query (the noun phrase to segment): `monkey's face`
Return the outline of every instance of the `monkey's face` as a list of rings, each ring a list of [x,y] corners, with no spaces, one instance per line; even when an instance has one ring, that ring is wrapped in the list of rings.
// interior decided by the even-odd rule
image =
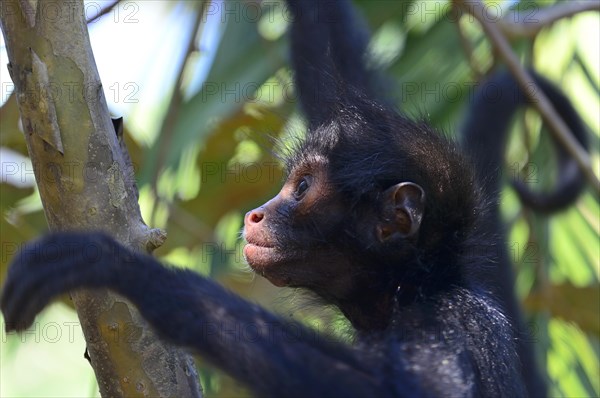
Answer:
[[[278,286],[306,287],[322,295],[337,299],[344,299],[355,293],[358,287],[367,283],[375,269],[390,265],[401,266],[403,258],[403,242],[414,238],[418,232],[422,213],[424,194],[419,186],[409,182],[399,183],[381,192],[358,207],[350,205],[351,200],[345,200],[344,195],[332,184],[326,159],[317,158],[304,162],[293,169],[279,194],[263,205],[247,213],[245,217],[244,236],[247,242],[243,252],[248,264],[257,272]]]
[[[275,197],[263,205],[247,213],[245,217],[244,237],[247,243],[244,249],[244,255],[249,265],[258,273],[264,276],[277,286],[300,286],[319,290],[319,286],[331,286],[332,278],[338,279],[351,268],[351,262],[341,251],[336,243],[339,237],[348,227],[341,199],[328,182],[327,165],[323,159],[315,159],[293,169],[281,190]]]

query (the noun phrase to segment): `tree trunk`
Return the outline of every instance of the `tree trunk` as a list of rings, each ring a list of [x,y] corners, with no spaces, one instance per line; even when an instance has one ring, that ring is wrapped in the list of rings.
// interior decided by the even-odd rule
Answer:
[[[103,230],[125,245],[138,250],[152,251],[166,239],[164,231],[148,228],[142,220],[137,201],[137,191],[129,157],[111,121],[90,45],[82,1],[11,0],[0,2],[0,20],[7,47],[11,77],[14,83],[24,132],[48,223],[53,231],[70,229]],[[103,397],[127,396],[201,397],[201,389],[192,359],[182,351],[163,343],[146,324],[134,307],[121,297],[105,291],[85,292],[72,295],[86,340],[88,352]]]

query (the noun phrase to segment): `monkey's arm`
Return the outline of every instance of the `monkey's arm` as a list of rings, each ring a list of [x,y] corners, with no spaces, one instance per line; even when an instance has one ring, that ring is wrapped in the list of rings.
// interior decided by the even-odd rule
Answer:
[[[178,345],[191,347],[219,367],[262,395],[279,396],[381,396],[386,394],[366,360],[359,361],[352,349],[332,341],[295,323],[287,322],[227,291],[221,286],[190,271],[167,268],[151,257],[127,250],[107,236],[100,234],[61,233],[48,236],[27,246],[16,258],[10,268],[2,294],[0,304],[8,329],[24,329],[32,323],[36,314],[44,308],[53,297],[67,291],[82,288],[108,288],[119,293],[132,301],[147,321],[166,339]],[[324,381],[315,385],[314,380]]]
[[[366,60],[369,34],[365,24],[357,15],[349,1],[345,0],[333,1],[287,0],[294,22],[291,28],[291,51],[293,68],[302,106],[311,126],[317,126],[326,121],[332,111],[338,107],[340,99],[350,95],[361,95],[371,98],[377,98],[388,104],[388,99],[382,94],[383,78],[377,71],[367,69]]]

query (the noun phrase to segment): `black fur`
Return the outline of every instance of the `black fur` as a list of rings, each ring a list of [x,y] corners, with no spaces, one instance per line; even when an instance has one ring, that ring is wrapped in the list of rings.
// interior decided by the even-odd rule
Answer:
[[[486,80],[476,95],[469,110],[462,137],[462,145],[471,157],[481,181],[489,196],[497,195],[500,183],[500,167],[503,162],[503,151],[494,151],[490,148],[504,148],[505,134],[516,111],[523,106],[532,105],[521,90],[513,77],[506,71],[495,75]],[[576,162],[559,143],[555,146],[558,163],[558,176],[555,188],[550,192],[537,192],[529,190],[524,181],[513,181],[513,185],[523,203],[537,211],[548,213],[564,209],[578,197],[585,186],[585,180]],[[567,98],[545,78],[530,70],[530,74],[534,79],[537,85],[545,94],[583,148],[588,149],[588,140],[584,124]]]
[[[486,234],[496,236],[495,255],[481,260],[479,266],[473,272],[502,304],[505,312],[517,327],[518,352],[522,365],[524,379],[529,395],[535,397],[547,396],[545,379],[541,374],[536,360],[532,343],[536,337],[525,325],[514,291],[514,278],[504,236],[504,232],[497,200],[501,186],[501,171],[507,130],[514,115],[518,109],[531,104],[522,91],[513,77],[507,72],[500,72],[487,79],[477,92],[468,111],[461,138],[462,146],[470,157],[477,173],[479,183],[492,204],[482,224]],[[583,174],[579,170],[575,161],[560,145],[556,145],[559,173],[556,186],[551,192],[532,192],[522,181],[513,181],[513,185],[523,204],[537,211],[548,213],[563,209],[577,198],[585,186]],[[555,86],[530,69],[530,73],[537,85],[546,95],[582,146],[587,149],[588,141],[584,125],[569,101]]]
[[[489,292],[491,283],[480,275],[493,264],[509,265],[495,248],[500,242],[496,211],[497,191],[482,183],[459,147],[422,122],[413,122],[398,113],[377,93],[378,76],[366,68],[363,58],[368,38],[354,28],[358,24],[348,1],[293,0],[289,4],[295,19],[292,28],[292,56],[302,105],[310,125],[306,138],[287,160],[290,178],[277,198],[246,215],[246,237],[259,253],[275,252],[263,268],[257,255],[252,266],[271,280],[282,285],[306,287],[340,308],[356,329],[355,345],[346,346],[270,313],[230,293],[213,282],[191,272],[166,268],[151,257],[127,250],[103,234],[60,233],[43,238],[18,255],[10,269],[0,303],[9,329],[24,329],[55,295],[78,288],[109,288],[130,299],[161,336],[178,345],[189,346],[262,396],[339,397],[393,396],[398,397],[432,396],[519,397],[525,394],[513,327],[502,310],[505,299],[498,301]],[[390,217],[389,189],[405,182],[412,184],[391,212],[399,218]],[[314,203],[304,204],[304,187],[314,196]],[[378,226],[390,224],[398,229],[389,234]],[[93,258],[85,258],[91,244],[95,249]]]

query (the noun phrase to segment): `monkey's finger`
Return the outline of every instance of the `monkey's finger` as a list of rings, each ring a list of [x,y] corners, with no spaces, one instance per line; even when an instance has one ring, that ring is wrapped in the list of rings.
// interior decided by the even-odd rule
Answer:
[[[12,261],[9,267],[7,276],[0,301],[4,302],[9,298],[14,296],[16,290],[23,290],[23,287],[44,279],[46,272],[54,272],[53,269],[64,260],[63,259],[69,256],[68,246],[71,240],[61,234],[53,234],[30,243],[23,248]],[[34,286],[25,290],[36,289]]]
[[[22,330],[31,325],[35,317],[54,297],[71,289],[88,284],[99,274],[92,268],[104,263],[103,259],[110,259],[110,245],[106,242],[115,242],[101,234],[86,235],[70,233],[59,233],[50,235],[28,245],[19,253],[10,266],[5,285],[0,298],[0,308],[5,315],[7,331],[13,329]],[[90,253],[90,248],[94,249],[91,258],[84,253]],[[95,282],[101,283],[100,279]]]
[[[30,326],[38,312],[42,310],[52,297],[62,292],[63,284],[64,270],[73,265],[65,263],[58,267],[54,264],[42,265],[28,263],[23,259],[16,259],[24,261],[12,265],[0,298],[0,307],[5,317],[7,330],[22,330]]]
[[[29,301],[36,301],[35,297],[30,292],[38,289],[30,287],[30,281],[25,282],[23,281],[8,280],[0,300],[0,307],[4,316],[6,324],[5,327],[7,332],[13,330],[22,330],[30,326],[37,312],[33,313],[30,309],[26,310]],[[31,281],[36,285],[38,281]],[[10,288],[10,292],[7,293],[8,288]]]

